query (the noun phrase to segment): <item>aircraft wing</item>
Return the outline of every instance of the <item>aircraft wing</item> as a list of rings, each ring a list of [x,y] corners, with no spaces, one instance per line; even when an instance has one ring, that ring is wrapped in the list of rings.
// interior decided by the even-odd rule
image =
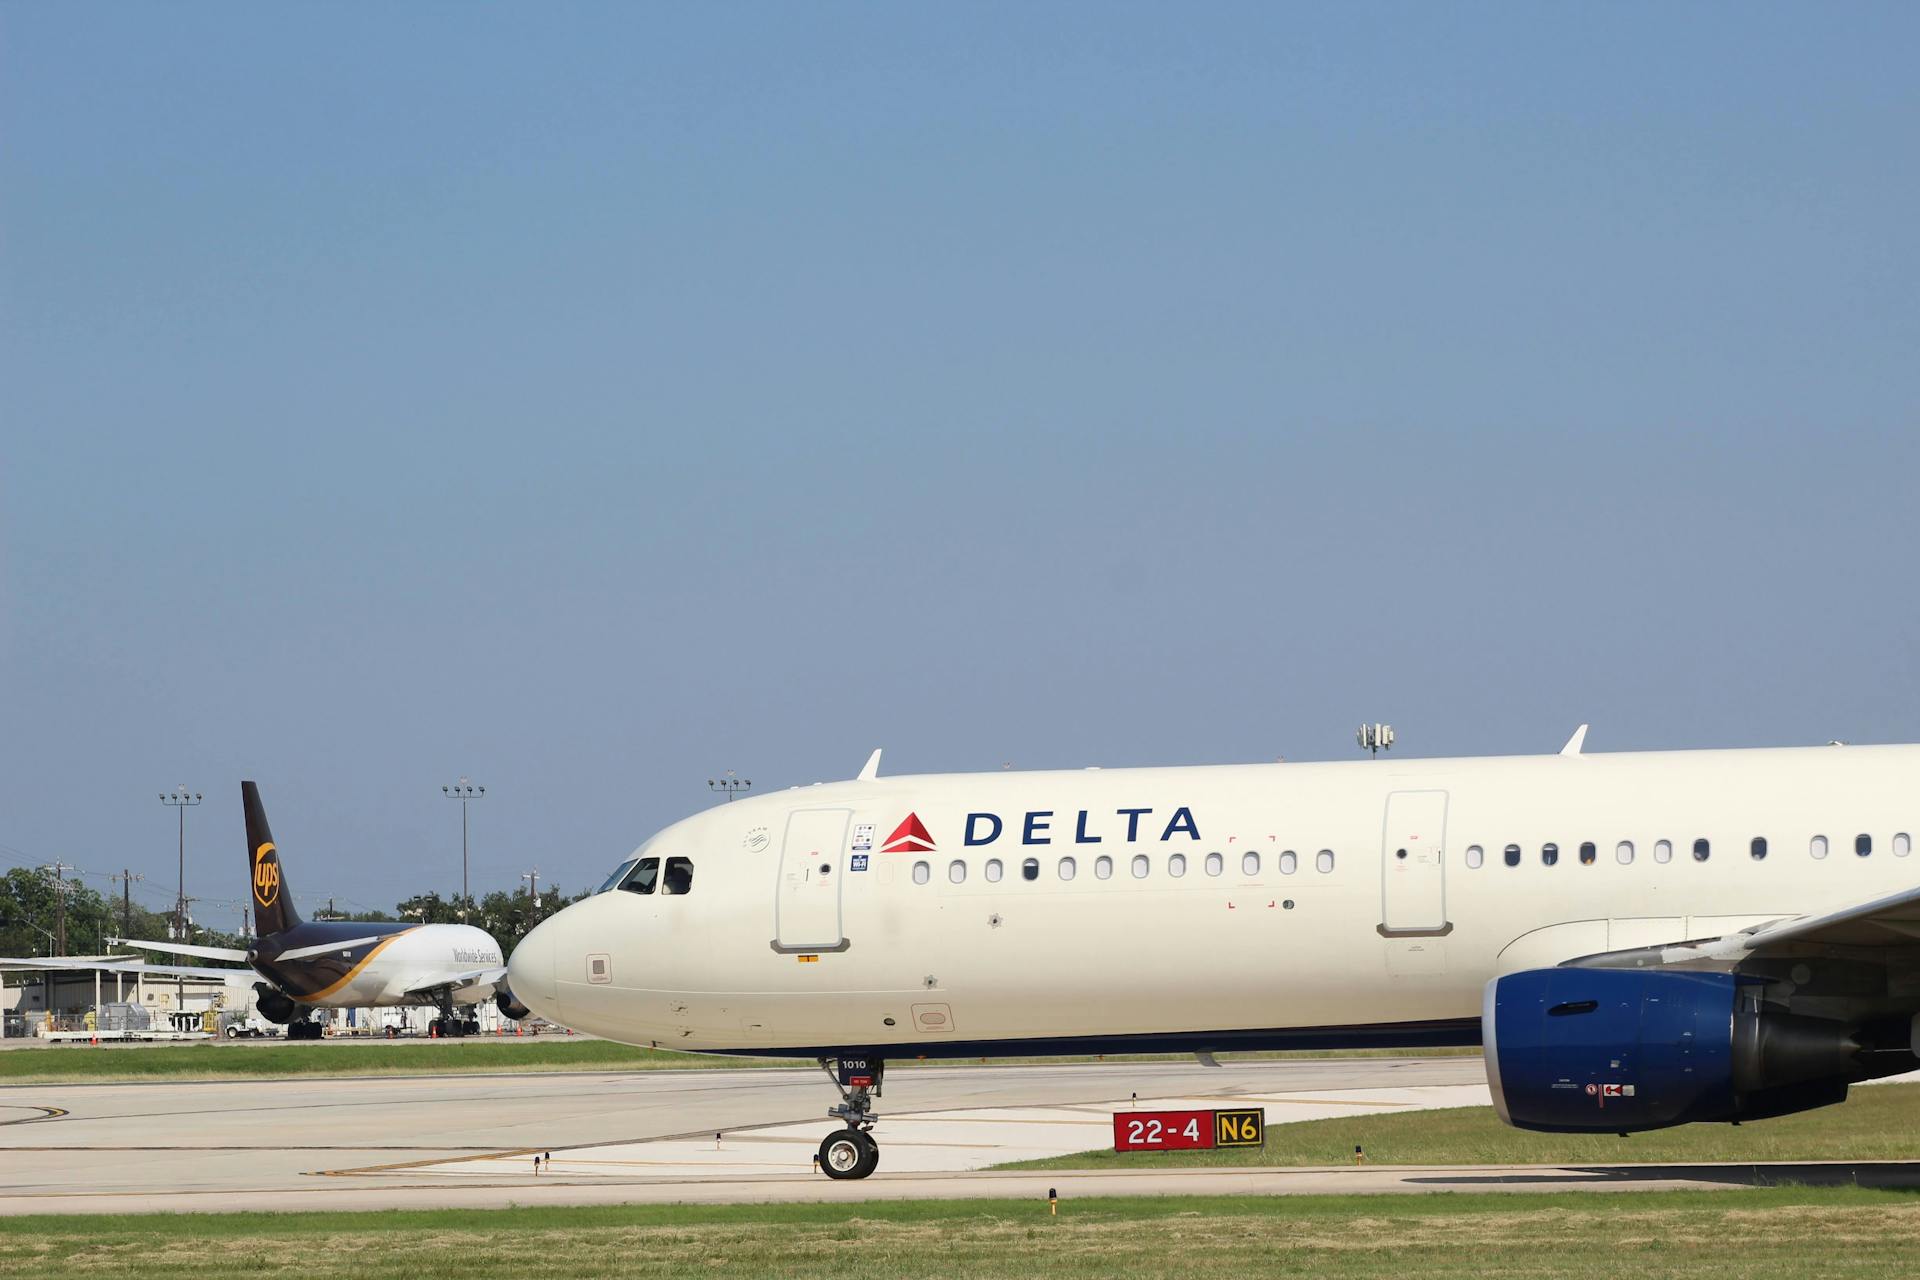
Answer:
[[[1751,951],[1771,951],[1793,944],[1871,948],[1920,945],[1920,886],[1865,903],[1817,916],[1806,916],[1774,922],[1747,933],[1746,948]]]
[[[503,965],[490,968],[475,970],[454,974],[440,974],[418,980],[415,984],[406,988],[403,994],[409,997],[425,999],[442,990],[458,990],[469,987],[491,985],[498,987],[504,985],[508,971]]]
[[[52,971],[97,970],[102,972],[153,977],[215,977],[225,979],[245,978],[251,979],[257,976],[251,969],[177,965],[156,965],[132,958],[123,961],[110,959],[76,959],[67,957],[33,958],[0,957],[0,972],[29,973]]]
[[[107,940],[109,945],[123,945],[145,950],[165,952],[208,959],[225,960],[244,963],[247,959],[247,952],[243,950],[167,942],[113,938]]]
[[[1580,957],[1564,963],[1569,966],[1599,968],[1668,968],[1728,971],[1738,969],[1743,961],[1811,954],[1834,948],[1855,952],[1920,949],[1920,887],[1821,914],[1785,917],[1721,937],[1683,941]]]

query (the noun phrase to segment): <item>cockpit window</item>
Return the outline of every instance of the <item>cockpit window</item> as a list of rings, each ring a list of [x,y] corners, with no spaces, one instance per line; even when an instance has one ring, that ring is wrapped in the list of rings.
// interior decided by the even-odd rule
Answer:
[[[643,895],[654,893],[659,876],[660,859],[653,857],[639,859],[619,885],[619,889]]]
[[[664,879],[661,892],[665,894],[682,895],[690,892],[693,881],[693,865],[690,859],[683,857],[669,857],[666,861]]]
[[[599,887],[594,893],[598,894],[612,890],[619,886],[622,881],[635,864],[636,859],[628,859],[620,864]]]

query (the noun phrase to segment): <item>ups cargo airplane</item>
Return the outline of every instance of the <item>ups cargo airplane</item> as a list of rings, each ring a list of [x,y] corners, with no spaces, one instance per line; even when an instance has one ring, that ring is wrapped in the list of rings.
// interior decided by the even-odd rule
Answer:
[[[1170,1051],[1481,1044],[1499,1116],[1522,1129],[1628,1132],[1684,1123],[1765,1118],[1842,1101],[1853,1082],[1915,1069],[1920,997],[1920,745],[1580,755],[1584,726],[1559,756],[878,777],[878,752],[857,779],[736,801],[683,820],[648,840],[591,896],[540,924],[510,958],[513,993],[545,1017],[616,1041],[694,1051],[819,1058],[843,1093],[819,1160],[829,1178],[866,1177],[878,1160],[872,1107],[888,1058]]]
[[[494,999],[509,1017],[524,1017],[528,1011],[512,999],[499,946],[487,932],[469,925],[304,921],[294,907],[256,784],[241,782],[248,845],[247,866],[258,938],[245,950],[142,940],[111,940],[141,949],[246,963],[265,980],[255,984],[257,1010],[270,1021],[286,1024],[289,1039],[318,1039],[322,1027],[308,1018],[309,1009],[433,1005],[440,1013],[431,1026],[435,1035],[460,1036],[477,1033],[477,1021],[457,1015],[456,1008]],[[171,968],[165,972],[229,974],[232,970]]]

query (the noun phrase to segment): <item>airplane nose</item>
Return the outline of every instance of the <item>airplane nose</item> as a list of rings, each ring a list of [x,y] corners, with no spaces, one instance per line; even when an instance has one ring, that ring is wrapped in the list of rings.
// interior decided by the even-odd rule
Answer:
[[[557,935],[554,919],[550,919],[536,926],[515,948],[510,958],[508,983],[516,998],[548,1021],[561,1022],[556,989],[555,943]]]

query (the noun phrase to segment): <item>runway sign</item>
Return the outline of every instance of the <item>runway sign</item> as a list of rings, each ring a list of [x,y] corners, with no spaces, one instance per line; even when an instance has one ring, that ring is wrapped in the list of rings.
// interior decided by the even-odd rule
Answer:
[[[1181,1150],[1202,1150],[1231,1147],[1258,1147],[1264,1145],[1264,1113],[1260,1108],[1226,1111],[1205,1110],[1124,1112],[1113,1114],[1114,1150],[1118,1152]]]

